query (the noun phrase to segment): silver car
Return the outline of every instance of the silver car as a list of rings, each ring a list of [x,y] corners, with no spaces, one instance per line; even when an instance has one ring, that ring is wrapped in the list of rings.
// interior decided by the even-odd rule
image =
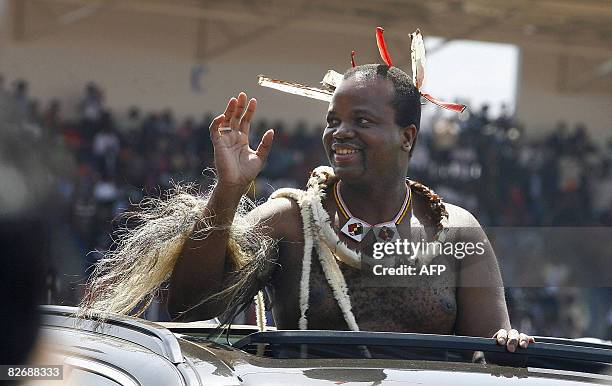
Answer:
[[[216,325],[199,323],[153,323],[140,319],[114,315],[101,323],[97,320],[78,320],[74,317],[75,307],[43,306],[43,336],[51,345],[52,355],[63,365],[65,384],[98,386],[237,385],[503,385],[511,384],[533,385],[566,384],[612,384],[612,345],[563,339],[536,337],[536,343],[515,353],[508,353],[491,339],[472,337],[373,332],[321,331],[274,331],[257,332],[254,327],[238,326],[220,333]]]

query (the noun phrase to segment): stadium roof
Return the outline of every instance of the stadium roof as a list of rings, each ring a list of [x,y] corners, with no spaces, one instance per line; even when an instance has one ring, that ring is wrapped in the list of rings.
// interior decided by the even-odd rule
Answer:
[[[260,0],[256,1],[176,0],[13,0],[13,36],[17,39],[29,37],[25,20],[28,6],[46,7],[51,17],[41,21],[45,25],[35,28],[40,35],[106,11],[141,13],[152,13],[169,17],[186,18],[199,21],[196,58],[209,60],[250,43],[269,34],[284,33],[286,29],[335,33],[351,36],[371,37],[373,25],[384,25],[386,39],[393,44],[410,46],[408,34],[418,27],[428,36],[437,36],[447,39],[432,50],[440,49],[448,42],[464,39],[514,44],[521,48],[557,56],[561,89],[573,92],[591,92],[609,94],[612,86],[612,0],[515,0],[511,1],[463,0],[350,0]],[[399,63],[409,60],[409,51],[395,59]],[[214,44],[220,33],[224,44]],[[215,32],[214,36],[207,32],[212,28]]]
[[[347,33],[371,35],[371,25],[376,24],[384,25],[391,36],[400,36],[418,26],[429,35],[435,35],[450,39],[469,39],[527,45],[539,45],[550,49],[567,50],[583,55],[612,55],[612,2],[608,0],[537,0],[490,1],[480,0],[430,0],[424,1],[388,0],[353,0],[349,3],[339,0],[282,0],[240,1],[175,0],[171,1],[151,0],[118,1],[114,0],[35,0],[35,2],[51,2],[83,6],[64,15],[62,20],[67,21],[104,9],[125,10],[160,13],[171,16],[205,19],[211,21],[232,22],[273,26],[280,24],[319,30],[340,31]]]

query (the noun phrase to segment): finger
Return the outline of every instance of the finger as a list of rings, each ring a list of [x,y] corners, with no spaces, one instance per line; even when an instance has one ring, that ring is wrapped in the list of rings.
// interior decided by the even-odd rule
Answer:
[[[516,329],[511,329],[508,333],[508,337],[506,345],[507,350],[511,352],[514,352],[518,346],[520,334],[519,333]]]
[[[226,115],[222,114],[214,118],[209,127],[210,134],[211,140],[213,140],[217,139],[220,135],[219,129],[224,121],[225,120],[225,116]]]
[[[240,120],[243,114],[246,107],[247,101],[247,97],[245,93],[241,92],[238,96],[237,100],[237,104],[235,109],[232,114],[230,120],[230,126],[233,129],[238,130],[240,126]]]
[[[500,329],[493,337],[495,338],[497,343],[501,345],[505,345],[507,340],[507,334],[508,334],[507,330],[503,329]]]
[[[237,103],[237,99],[233,97],[228,101],[228,104],[223,114],[225,118],[224,119],[223,126],[228,127],[230,126],[230,119],[236,108]]]
[[[530,341],[530,337],[527,334],[521,333],[519,335],[519,346],[522,348],[527,348]]]
[[[265,161],[267,158],[270,151],[273,139],[274,133],[275,132],[271,129],[264,134],[256,150],[256,155]]]
[[[248,103],[246,111],[241,120],[240,125],[240,131],[247,135],[247,137],[249,133],[251,120],[255,111],[257,106],[257,102],[255,98],[252,98]]]

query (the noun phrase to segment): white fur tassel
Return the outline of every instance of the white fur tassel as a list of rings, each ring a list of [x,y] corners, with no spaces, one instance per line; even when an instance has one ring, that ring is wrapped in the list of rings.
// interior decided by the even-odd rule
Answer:
[[[265,331],[267,325],[265,305],[264,296],[262,291],[258,291],[255,297],[256,309],[256,319],[257,325],[260,331]]]
[[[302,265],[302,272],[300,284],[300,311],[301,315],[299,321],[299,330],[307,330],[308,326],[306,314],[309,304],[309,290],[312,255],[312,251],[314,242],[312,222],[311,209],[307,197],[301,202],[301,213],[304,225],[304,255]]]
[[[312,252],[313,246],[319,257],[323,271],[350,330],[360,331],[351,308],[351,304],[345,279],[334,257],[335,252],[344,261],[352,266],[359,268],[362,256],[341,242],[331,226],[329,216],[323,207],[321,202],[325,195],[320,188],[320,184],[326,183],[327,176],[333,176],[333,170],[328,167],[318,167],[313,173],[308,183],[309,187],[306,192],[295,189],[281,189],[273,193],[270,198],[288,197],[294,200],[299,204],[304,228],[304,256],[303,260],[299,299],[300,303],[300,312],[299,327],[302,331],[308,328],[306,313],[308,309]],[[333,245],[334,251],[330,250]]]
[[[359,331],[359,328],[353,313],[352,314],[350,299],[345,279],[334,257],[328,247],[319,243],[318,245],[317,252],[325,275],[331,288],[350,330],[355,331]]]
[[[310,276],[312,257],[312,251],[314,243],[316,228],[315,224],[313,224],[310,201],[311,193],[296,189],[288,188],[284,188],[276,191],[270,196],[270,199],[283,197],[292,199],[299,204],[304,228],[304,255],[302,265],[302,271],[301,275],[299,299],[300,305],[300,309],[299,330],[307,330],[308,326],[306,314],[309,304],[309,292]]]
[[[316,224],[319,229],[319,233],[322,239],[328,247],[340,260],[354,268],[360,269],[362,256],[360,252],[357,252],[349,248],[345,243],[341,242],[335,231],[331,227],[331,221],[321,202],[321,198],[323,195],[317,187],[311,189],[314,190],[313,195],[317,197],[311,200],[312,215]]]
[[[308,190],[308,194],[307,198],[310,203],[312,216],[316,225],[319,229],[319,233],[321,237],[315,247],[324,272],[349,328],[354,331],[359,331],[359,328],[353,313],[352,314],[350,299],[345,279],[327,242],[322,242],[324,239],[335,240],[335,246],[343,246],[336,234],[331,227],[329,216],[322,206],[321,202],[324,195],[321,191],[318,184],[312,184]],[[360,266],[361,256],[346,247],[353,255],[352,263],[359,262]]]

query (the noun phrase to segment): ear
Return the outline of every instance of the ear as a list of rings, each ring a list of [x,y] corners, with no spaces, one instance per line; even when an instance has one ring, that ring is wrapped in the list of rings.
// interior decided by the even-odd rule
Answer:
[[[401,149],[409,153],[411,152],[412,147],[415,142],[418,130],[414,124],[412,124],[403,128],[402,128],[400,133],[401,137]]]

